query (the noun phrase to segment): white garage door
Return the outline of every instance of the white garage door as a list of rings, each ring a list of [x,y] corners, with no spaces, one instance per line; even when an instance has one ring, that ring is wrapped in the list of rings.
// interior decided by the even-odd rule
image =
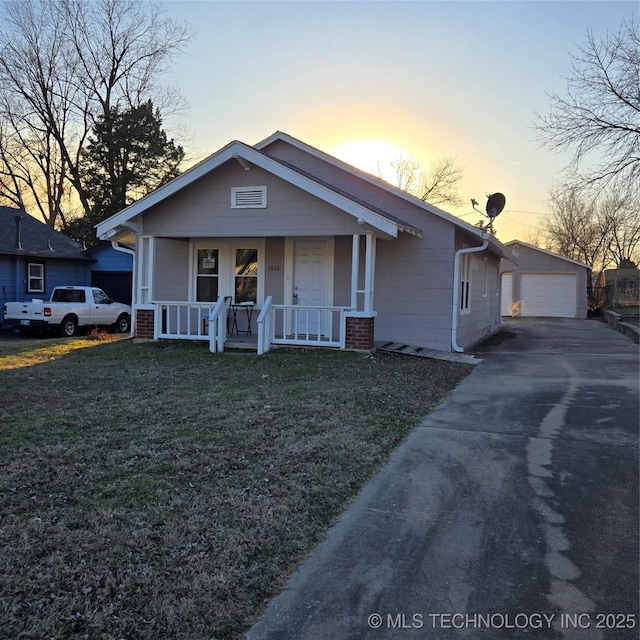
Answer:
[[[512,314],[511,308],[512,304],[512,274],[506,272],[502,274],[501,297],[501,316],[511,316]]]
[[[521,274],[521,316],[565,317],[572,318],[576,317],[576,274]]]

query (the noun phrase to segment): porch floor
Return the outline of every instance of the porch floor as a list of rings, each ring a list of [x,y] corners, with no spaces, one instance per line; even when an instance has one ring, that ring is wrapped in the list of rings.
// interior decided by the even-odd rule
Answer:
[[[418,347],[398,342],[380,341],[374,345],[377,350],[420,357],[448,361],[470,364],[479,364],[481,359],[469,354],[448,352],[429,349],[424,347]]]

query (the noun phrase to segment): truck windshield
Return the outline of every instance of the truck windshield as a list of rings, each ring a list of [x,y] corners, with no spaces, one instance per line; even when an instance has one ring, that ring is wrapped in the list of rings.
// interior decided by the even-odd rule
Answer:
[[[53,293],[52,298],[52,302],[77,303],[85,303],[85,292],[82,290],[78,290],[56,289]]]

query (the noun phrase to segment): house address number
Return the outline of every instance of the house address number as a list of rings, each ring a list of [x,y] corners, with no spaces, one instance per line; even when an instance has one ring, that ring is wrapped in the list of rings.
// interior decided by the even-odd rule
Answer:
[[[279,271],[280,269],[280,265],[268,265],[267,270],[270,271]]]

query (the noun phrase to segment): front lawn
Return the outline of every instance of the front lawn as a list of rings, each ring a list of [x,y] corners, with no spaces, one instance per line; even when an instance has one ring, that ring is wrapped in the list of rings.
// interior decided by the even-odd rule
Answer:
[[[409,432],[471,369],[466,365],[379,353],[373,356],[324,350],[276,350],[264,356],[237,354],[211,355],[206,345],[171,342],[135,344],[128,340],[103,343],[86,339],[0,341],[0,638],[116,640],[187,640],[240,638],[350,500]]]

